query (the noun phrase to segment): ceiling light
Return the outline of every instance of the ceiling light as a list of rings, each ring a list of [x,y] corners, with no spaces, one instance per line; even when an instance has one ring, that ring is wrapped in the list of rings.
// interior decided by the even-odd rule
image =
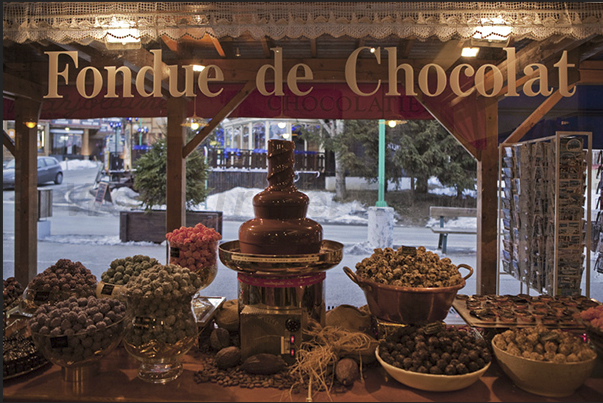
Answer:
[[[388,120],[387,123],[389,127],[393,128],[398,124],[405,124],[408,122],[405,120]]]
[[[479,47],[465,47],[463,48],[462,49],[461,56],[464,57],[476,57],[480,49]]]
[[[28,128],[33,129],[35,126],[36,128],[37,123],[36,122],[32,122],[28,121],[29,122],[25,122],[25,124]]]
[[[235,55],[236,57],[240,57],[241,56],[238,46],[236,49],[236,53]]]
[[[191,129],[196,131],[198,129],[202,126],[207,126],[207,123],[204,123],[202,119],[196,115],[196,94],[193,99],[194,108],[193,115],[192,117],[187,117],[185,122],[180,125],[183,126],[190,127]]]
[[[286,126],[286,122],[282,122],[282,121],[277,124],[277,125],[279,128],[284,129]]]
[[[204,65],[195,65],[197,64],[193,65],[193,71],[198,72],[204,71],[205,67]]]
[[[70,128],[69,127],[65,127],[64,130],[68,132],[69,130],[70,132]]]

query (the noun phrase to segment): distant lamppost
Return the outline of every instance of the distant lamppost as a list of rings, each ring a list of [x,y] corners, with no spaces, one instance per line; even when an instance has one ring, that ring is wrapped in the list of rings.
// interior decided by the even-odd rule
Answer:
[[[114,150],[113,152],[117,153],[118,151],[118,144],[120,132],[121,132],[122,124],[121,122],[110,122],[110,126],[114,131]]]
[[[379,141],[378,168],[378,199],[376,203],[376,207],[387,207],[387,204],[384,199],[385,183],[385,120],[380,119],[378,128],[379,136]]]
[[[150,129],[146,126],[142,127],[140,127],[138,128],[139,138],[139,145],[142,145],[142,142],[143,134],[148,134],[149,130]]]

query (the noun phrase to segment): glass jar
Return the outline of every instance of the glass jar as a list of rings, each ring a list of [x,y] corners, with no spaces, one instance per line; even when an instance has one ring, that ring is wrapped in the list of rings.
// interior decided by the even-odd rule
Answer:
[[[187,268],[169,263],[168,265],[156,265],[143,271],[140,275],[126,284],[122,294],[127,300],[128,321],[123,341],[127,352],[141,362],[138,375],[142,380],[155,383],[166,383],[177,378],[182,371],[181,356],[188,352],[195,342],[198,332],[195,316],[192,307],[192,298],[202,285],[199,276]]]
[[[169,263],[179,265],[187,268],[198,275],[202,283],[200,290],[204,289],[214,281],[218,271],[217,256],[218,240],[206,244],[201,248],[196,244],[192,242],[188,243],[180,242],[168,242],[169,246]]]
[[[198,291],[204,289],[213,282],[217,274],[218,268],[218,243],[222,236],[215,229],[206,227],[201,222],[192,227],[182,227],[174,230],[166,234],[166,238],[169,246],[169,263],[185,267],[197,275],[201,282]]]

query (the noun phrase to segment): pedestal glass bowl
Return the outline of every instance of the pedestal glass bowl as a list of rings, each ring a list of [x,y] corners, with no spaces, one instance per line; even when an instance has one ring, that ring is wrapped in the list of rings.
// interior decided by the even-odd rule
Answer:
[[[197,328],[194,315],[191,306],[191,297],[175,301],[163,301],[159,299],[146,303],[129,299],[128,304],[130,315],[123,341],[126,351],[140,362],[138,377],[147,382],[164,384],[175,379],[181,374],[183,369],[179,358],[188,352],[195,342],[197,335]]]
[[[125,308],[122,303],[120,310],[116,313],[112,311],[92,313],[88,316],[81,314],[76,314],[65,305],[77,298],[71,298],[45,310],[42,308],[35,313],[29,323],[32,338],[36,346],[46,359],[53,363],[62,367],[63,380],[68,381],[84,381],[99,370],[99,360],[111,353],[120,342],[124,333],[125,317]],[[109,318],[115,318],[114,322]],[[54,325],[60,322],[59,326]]]
[[[187,268],[192,272],[196,273],[202,284],[198,290],[202,290],[212,283],[217,274],[218,266],[217,262],[218,250],[218,243],[222,236],[215,229],[206,227],[203,224],[199,223],[193,227],[182,227],[165,235],[169,245],[169,263],[179,265]]]
[[[188,352],[195,342],[198,332],[196,321],[191,302],[193,296],[202,286],[201,280],[195,273],[178,265],[170,264],[154,266],[126,285],[124,294],[127,299],[128,314],[129,318],[123,340],[126,351],[141,362],[138,375],[144,381],[163,384],[176,379],[182,372],[181,356]]]

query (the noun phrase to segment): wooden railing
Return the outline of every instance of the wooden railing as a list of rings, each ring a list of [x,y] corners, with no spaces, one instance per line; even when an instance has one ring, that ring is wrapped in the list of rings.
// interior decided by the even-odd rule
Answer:
[[[224,169],[229,168],[254,169],[267,169],[267,154],[265,150],[234,149],[235,148],[209,148],[207,157],[208,165],[212,168]],[[325,173],[325,154],[321,152],[303,151],[295,151],[295,171],[311,171]]]

